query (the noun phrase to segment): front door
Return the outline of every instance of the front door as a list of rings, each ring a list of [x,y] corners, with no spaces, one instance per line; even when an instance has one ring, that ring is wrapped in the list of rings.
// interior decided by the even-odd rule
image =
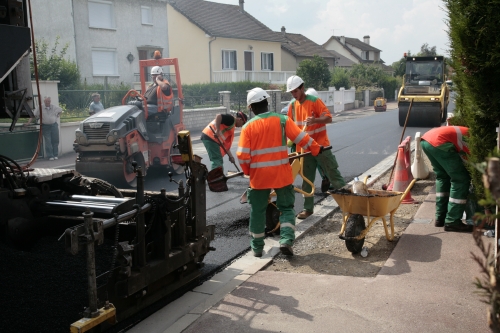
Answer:
[[[139,60],[147,60],[148,58],[148,51],[146,50],[139,50]],[[148,82],[150,79],[149,71],[149,67],[146,67],[142,70],[144,70],[144,73],[146,82]]]
[[[245,66],[245,71],[253,71],[253,52],[247,51],[246,50],[244,54]]]
[[[254,59],[254,53],[250,51],[245,51],[244,54],[245,71],[247,72],[251,72],[253,71]],[[252,73],[245,73],[245,76],[246,80],[250,80],[251,82],[251,77]]]

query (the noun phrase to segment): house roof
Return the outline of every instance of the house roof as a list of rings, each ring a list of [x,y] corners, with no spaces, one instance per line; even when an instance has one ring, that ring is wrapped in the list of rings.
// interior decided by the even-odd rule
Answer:
[[[348,44],[352,45],[362,50],[363,51],[371,51],[380,52],[382,51],[370,45],[360,41],[359,39],[355,38],[345,37],[345,43]],[[348,47],[344,45],[344,48],[356,58],[361,63],[373,63],[373,60],[365,60],[363,59],[349,47]],[[340,39],[340,36],[332,36],[322,45],[324,46],[328,43],[333,39],[335,39],[339,44],[343,45]],[[383,63],[382,59],[379,62]]]
[[[311,56],[317,55],[324,58],[334,58],[335,55],[321,46],[312,41],[306,37],[300,34],[289,33],[285,33],[286,42],[282,43],[282,47],[291,53],[296,56]],[[277,35],[283,36],[283,32],[276,32]]]
[[[355,38],[345,37],[345,42],[350,44],[362,50],[363,51],[380,51],[378,52],[382,51],[366,43],[360,41],[359,39]]]
[[[241,11],[239,5],[231,5],[199,0],[170,0],[169,3],[172,7],[187,18],[207,34],[213,37],[254,40],[276,42],[282,42],[283,38],[275,33],[269,28],[260,22],[247,12]]]
[[[346,67],[352,66],[355,63],[333,50],[327,50],[306,37],[300,34],[290,33],[286,32],[284,37],[287,41],[282,43],[282,48],[286,50],[295,56],[310,57],[317,55],[323,58],[337,58],[337,66]],[[276,32],[276,33],[283,37],[283,32]]]

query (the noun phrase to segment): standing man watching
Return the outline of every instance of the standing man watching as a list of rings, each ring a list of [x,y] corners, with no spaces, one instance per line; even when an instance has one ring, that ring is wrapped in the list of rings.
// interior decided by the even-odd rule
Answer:
[[[42,109],[42,123],[41,128],[45,146],[45,157],[51,161],[59,159],[58,158],[59,134],[58,121],[63,110],[59,107],[51,104],[51,97],[44,97],[44,105]],[[40,111],[38,108],[33,111],[34,116],[38,119],[40,118]],[[26,126],[30,125],[33,118],[31,118],[22,126]]]
[[[228,156],[231,163],[235,163],[235,159],[231,153],[230,149],[234,139],[235,127],[241,127],[247,122],[247,116],[242,112],[237,112],[236,117],[228,114],[217,114],[216,118],[202,131],[201,139],[208,153],[211,164],[211,171],[219,166],[223,167],[223,157],[226,153],[219,143],[220,141],[228,153]]]
[[[90,116],[91,116],[105,109],[104,108],[104,107],[100,100],[100,94],[96,92],[97,93],[93,93],[92,96],[93,101],[91,103],[89,107],[89,112]]]
[[[287,144],[287,138],[302,148],[310,150],[314,155],[320,154],[323,148],[306,133],[302,132],[287,116],[268,111],[268,100],[269,96],[262,88],[254,88],[247,94],[247,105],[255,115],[242,129],[237,150],[237,157],[245,175],[249,175],[250,181],[250,186],[247,190],[248,201],[251,206],[249,227],[251,236],[251,246],[254,256],[261,257],[263,252],[265,233],[266,210],[271,189],[275,190],[277,197],[276,205],[281,214],[279,218],[280,224],[280,251],[285,255],[293,255],[292,245],[295,239],[295,213],[293,208],[295,199],[293,184],[292,170],[289,162]]]
[[[421,141],[421,146],[431,163],[436,176],[436,212],[435,227],[444,227],[444,231],[468,232],[472,231],[473,225],[462,224],[462,218],[466,205],[471,177],[464,164],[464,160],[469,151],[465,138],[468,137],[468,128],[460,126],[444,126],[431,129],[422,136]]]
[[[325,104],[318,98],[312,95],[307,95],[304,90],[304,82],[299,76],[293,75],[287,81],[287,92],[290,92],[294,98],[289,105],[288,115],[300,128],[304,129],[319,144],[323,146],[330,145],[325,125],[332,122],[332,116]],[[338,189],[346,184],[338,169],[338,164],[335,157],[330,150],[316,156],[309,155],[304,157],[303,164],[303,172],[305,177],[314,183],[318,164],[334,189]],[[296,216],[300,219],[304,219],[313,214],[314,204],[314,197],[305,197],[304,204],[304,210]],[[312,188],[310,184],[303,180],[302,189],[306,192],[311,192]]]

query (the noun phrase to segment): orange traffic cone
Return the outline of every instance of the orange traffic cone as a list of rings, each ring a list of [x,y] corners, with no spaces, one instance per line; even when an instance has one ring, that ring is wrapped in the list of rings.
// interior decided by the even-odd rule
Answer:
[[[398,153],[395,171],[394,181],[392,191],[404,192],[409,185],[412,179],[411,173],[408,170],[407,160],[405,155],[405,151],[404,144],[402,147],[401,144],[398,148]],[[408,204],[415,202],[411,195],[409,190],[408,193],[401,203]]]

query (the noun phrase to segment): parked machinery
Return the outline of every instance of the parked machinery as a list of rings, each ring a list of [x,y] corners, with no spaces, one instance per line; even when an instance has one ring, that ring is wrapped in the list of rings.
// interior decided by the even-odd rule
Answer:
[[[146,101],[139,92],[131,89],[123,99],[122,105],[108,108],[84,120],[76,131],[74,149],[78,154],[75,167],[77,171],[84,175],[101,178],[118,186],[125,184],[136,187],[136,175],[132,166],[132,161],[136,161],[146,175],[149,167],[169,168],[176,173],[182,173],[183,169],[178,165],[172,162],[171,156],[176,153],[175,145],[177,133],[185,128],[183,122],[183,96],[178,62],[177,58],[161,58],[139,61],[142,93],[146,90],[146,82],[145,73],[150,66],[162,66],[169,69],[163,72],[169,72],[170,81],[174,95],[171,110],[163,111],[149,115]],[[135,105],[127,105],[128,97],[134,98],[142,102]]]
[[[88,306],[83,313],[84,318],[71,325],[71,332],[85,332],[100,324],[105,326],[128,317],[200,276],[199,269],[206,254],[211,250],[210,243],[214,238],[214,225],[206,226],[205,184],[207,173],[206,167],[194,159],[189,132],[181,131],[177,138],[180,155],[173,156],[186,173],[186,181],[179,180],[177,193],[144,191],[142,170],[137,163],[133,163],[137,177],[137,190],[120,190],[101,180],[84,177],[71,170],[39,169],[24,172],[17,163],[5,157],[0,157],[0,211],[1,238],[12,246],[30,249],[41,235],[61,235],[67,252],[72,254],[85,253],[85,262],[87,274]],[[109,269],[97,277],[96,268],[96,248],[109,245],[113,257]],[[66,296],[74,299],[74,293]],[[50,271],[43,274],[48,277]],[[59,277],[53,276],[55,282]]]
[[[115,156],[121,157],[120,174],[125,175],[128,182],[136,181],[137,190],[121,190],[102,180],[85,176],[74,170],[32,168],[22,165],[7,156],[0,155],[0,243],[2,272],[0,279],[2,301],[4,314],[0,326],[1,332],[42,331],[52,332],[63,331],[79,316],[82,304],[87,304],[82,319],[71,325],[71,332],[100,331],[105,326],[128,317],[198,277],[204,257],[212,248],[210,244],[214,237],[214,226],[206,226],[206,185],[207,169],[193,153],[189,131],[182,131],[182,92],[176,59],[155,59],[140,63],[150,67],[157,63],[162,66],[171,65],[176,68],[177,88],[172,112],[149,120],[146,106],[142,112],[135,106],[125,105],[103,111],[116,115],[90,118],[83,124],[101,124],[90,128],[100,131],[106,126],[117,131],[107,132],[104,136],[106,143],[87,137],[87,148],[95,144],[99,147],[92,156],[90,149],[82,149],[79,157],[93,156],[87,160],[100,170]],[[33,117],[33,96],[31,89],[29,54],[35,48],[29,38],[27,0],[15,1],[0,1],[0,16],[0,40],[10,47],[0,49],[0,105],[0,118],[11,119],[11,132],[20,117]],[[185,173],[185,180],[179,180],[176,193],[144,191],[143,176],[151,164],[175,166],[176,173]],[[135,143],[147,146],[136,150]]]
[[[406,56],[406,71],[403,80],[403,84],[398,95],[399,119],[399,125],[404,126],[406,121],[407,126],[414,127],[438,127],[447,119],[447,108],[449,101],[449,87],[445,84],[444,60],[444,56],[415,57],[413,56]],[[407,120],[408,111],[410,113]]]
[[[385,98],[381,97],[377,97],[374,101],[374,108],[375,112],[382,111],[386,111],[387,107],[387,103]]]

